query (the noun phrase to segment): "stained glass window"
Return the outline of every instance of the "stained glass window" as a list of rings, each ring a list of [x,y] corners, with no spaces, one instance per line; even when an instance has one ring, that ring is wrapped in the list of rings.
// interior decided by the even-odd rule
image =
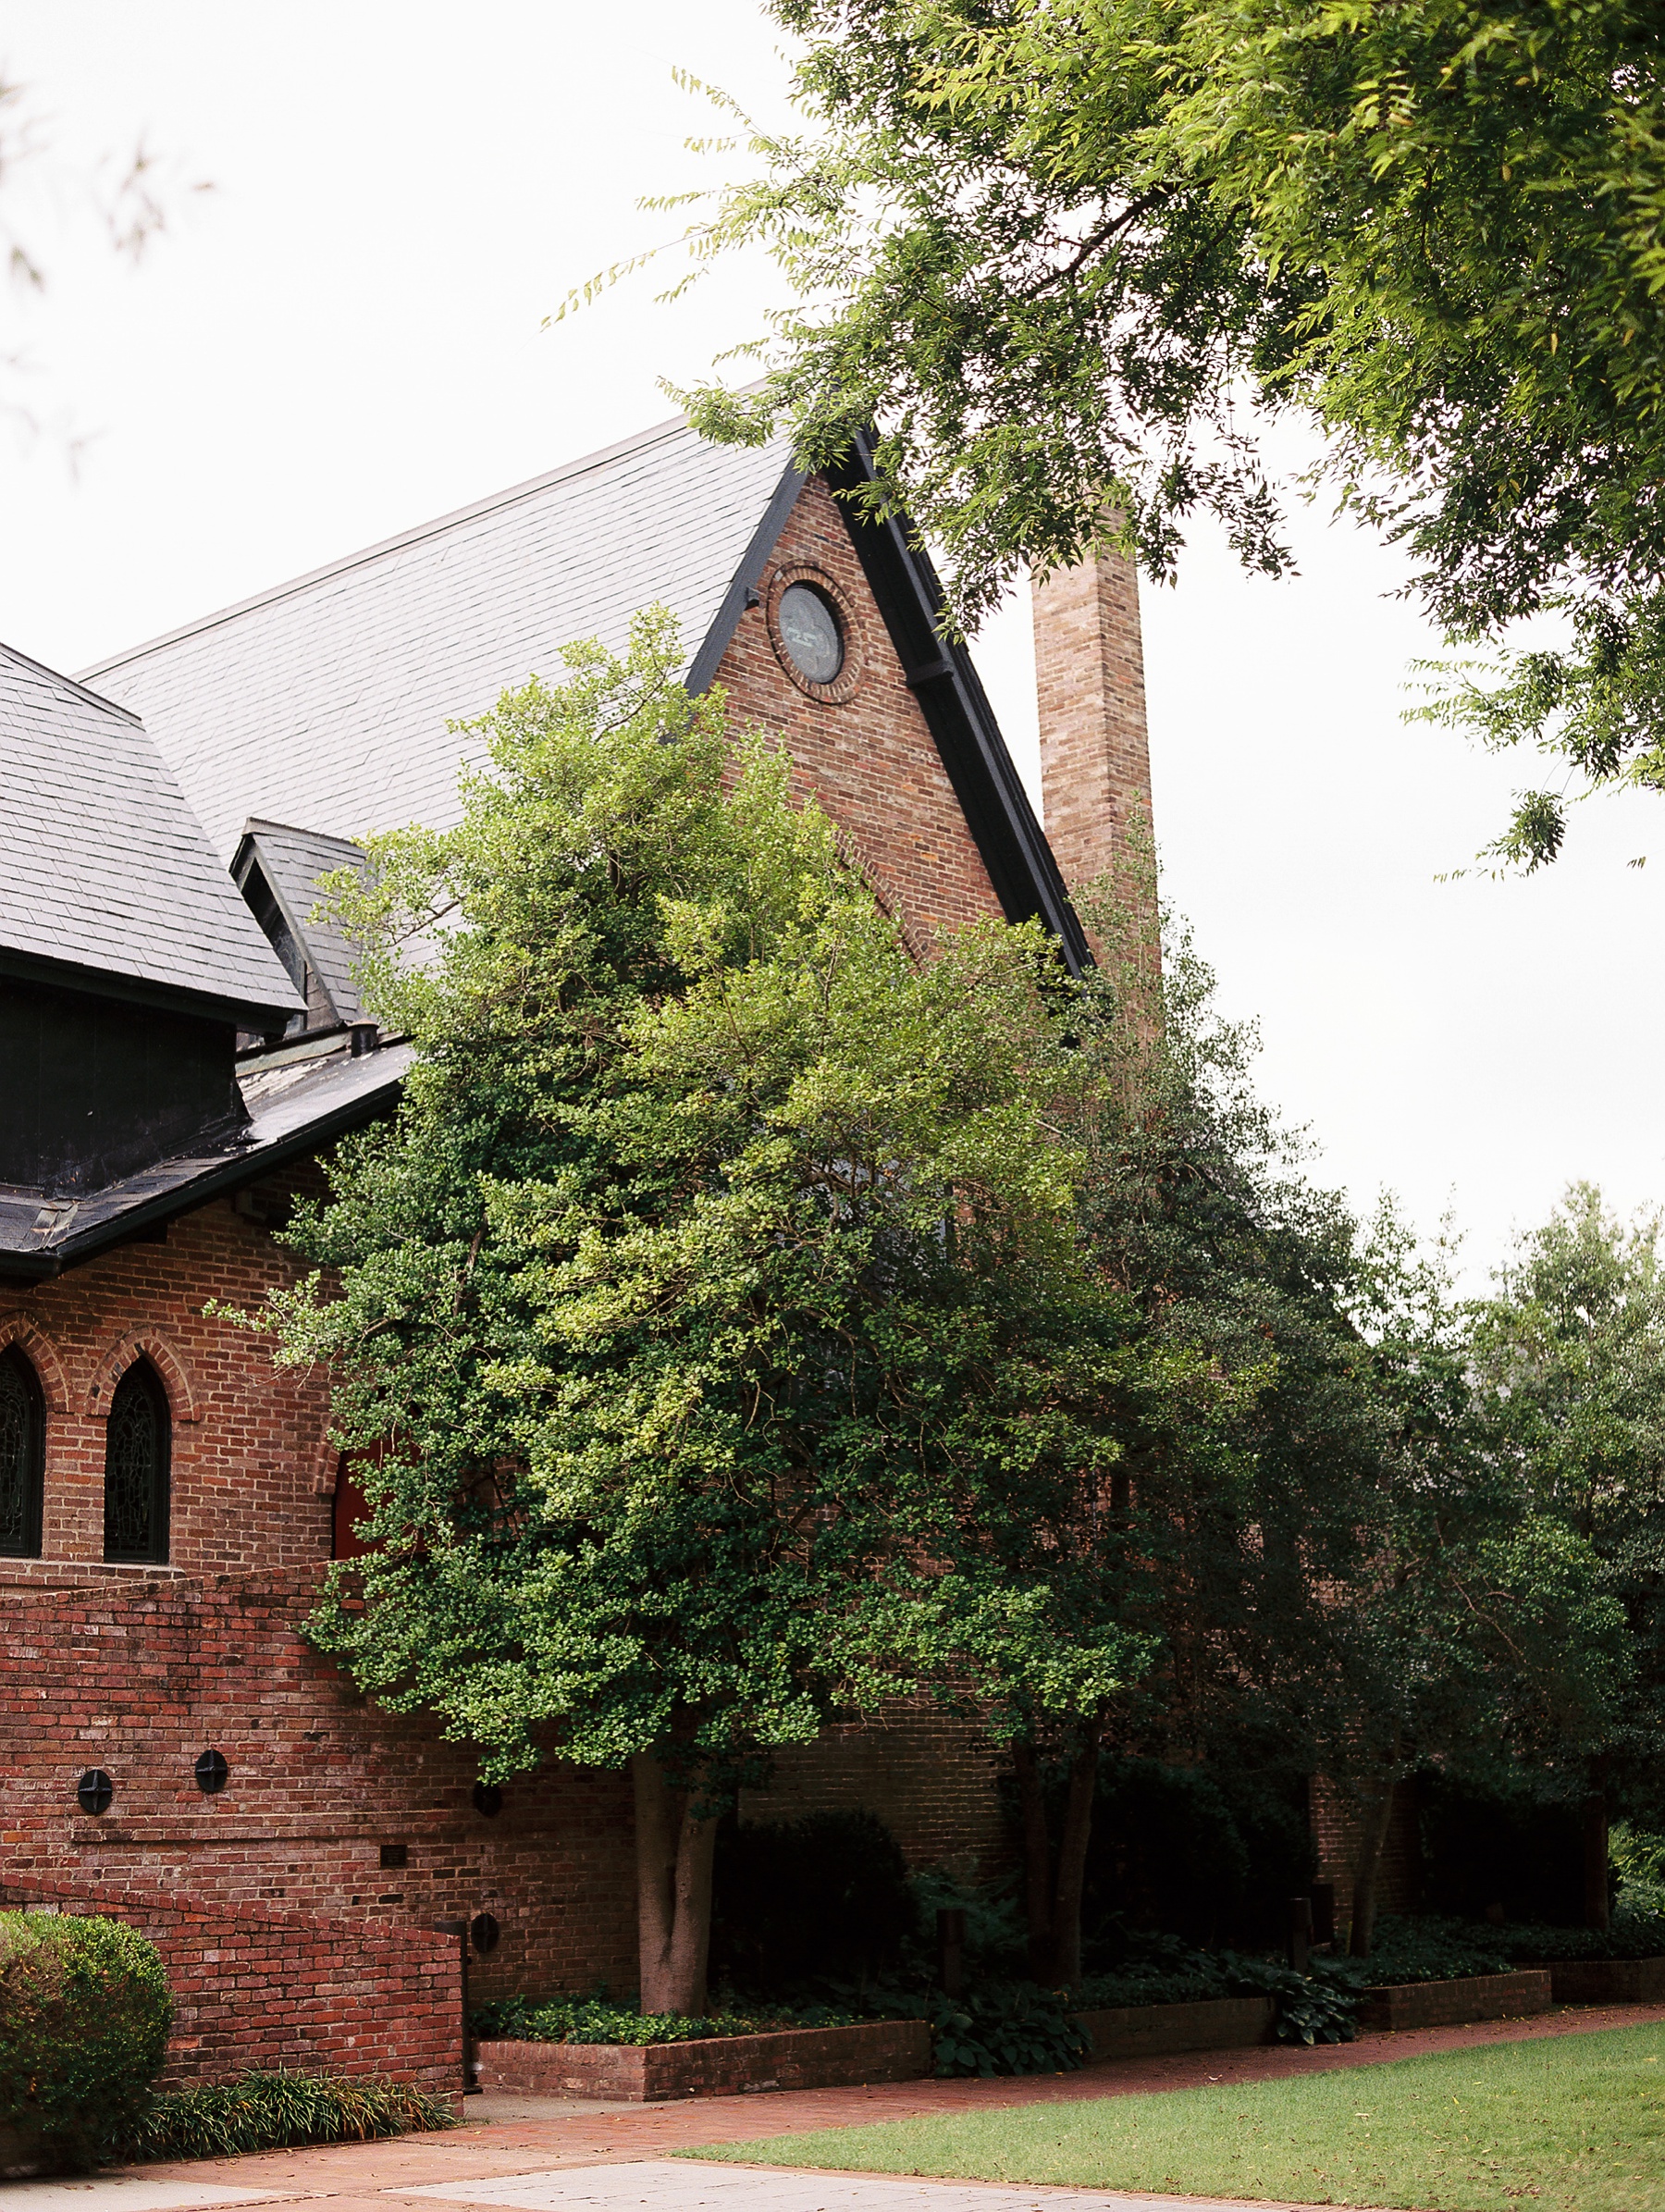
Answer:
[[[164,1563],[167,1560],[170,1420],[166,1396],[154,1369],[142,1359],[124,1373],[114,1393],[107,1423],[105,1505],[105,1556],[108,1561]]]
[[[39,1556],[41,1547],[43,1454],[43,1409],[39,1383],[27,1357],[14,1345],[0,1353],[0,1556]]]

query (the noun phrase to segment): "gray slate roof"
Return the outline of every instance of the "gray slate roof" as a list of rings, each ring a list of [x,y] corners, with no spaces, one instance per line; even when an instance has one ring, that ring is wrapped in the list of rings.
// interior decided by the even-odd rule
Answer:
[[[238,876],[245,845],[256,855],[295,938],[303,949],[339,1021],[349,1024],[360,1019],[363,1009],[352,974],[353,947],[340,930],[328,921],[308,919],[318,900],[318,877],[351,867],[362,871],[365,858],[363,848],[352,842],[253,817],[245,822],[232,872]]]
[[[289,1015],[302,1003],[188,806],[178,784],[135,715],[6,647],[0,648],[0,952],[62,963]]]
[[[223,857],[229,860],[250,813],[349,837],[413,822],[443,828],[458,819],[457,769],[469,751],[446,724],[487,711],[502,689],[536,675],[560,680],[559,647],[593,635],[617,649],[635,611],[660,599],[678,616],[693,672],[747,550],[791,468],[783,444],[753,451],[706,445],[679,420],[654,429],[102,662],[85,674],[142,714]]]

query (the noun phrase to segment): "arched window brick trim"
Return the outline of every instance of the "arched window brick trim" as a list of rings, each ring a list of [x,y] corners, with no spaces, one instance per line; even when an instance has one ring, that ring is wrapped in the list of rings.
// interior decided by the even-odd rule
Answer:
[[[111,1563],[166,1565],[170,1557],[172,1417],[167,1390],[158,1368],[147,1355],[130,1361],[112,1391],[107,1423],[105,1473],[105,1559]]]
[[[167,1339],[159,1332],[142,1328],[124,1336],[102,1357],[83,1408],[87,1418],[107,1418],[113,1394],[123,1374],[141,1357],[147,1359],[164,1385],[174,1423],[194,1423],[202,1417],[199,1401],[186,1366]]]
[[[0,1346],[0,1558],[39,1558],[42,1552],[44,1498],[44,1434],[45,1397],[36,1368],[19,1344],[14,1341]]]
[[[67,1375],[61,1357],[33,1315],[24,1311],[14,1311],[0,1317],[0,1351],[15,1343],[33,1367],[48,1414],[68,1414],[70,1403]]]

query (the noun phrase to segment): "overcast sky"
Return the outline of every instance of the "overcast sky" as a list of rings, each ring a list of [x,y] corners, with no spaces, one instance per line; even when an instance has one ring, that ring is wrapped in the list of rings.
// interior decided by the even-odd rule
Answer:
[[[768,264],[732,267],[665,308],[640,277],[552,331],[539,326],[572,284],[678,228],[634,204],[708,173],[681,142],[711,118],[672,81],[678,65],[781,120],[786,71],[774,29],[745,0],[634,0],[629,9],[483,0],[465,9],[422,1],[12,0],[0,62],[31,87],[50,151],[6,195],[52,284],[40,303],[11,294],[7,319],[28,366],[6,384],[36,422],[0,446],[8,526],[0,535],[0,636],[68,670],[661,419],[659,377],[690,377],[757,327],[774,283]],[[1597,1179],[1625,1209],[1665,1199],[1659,1024],[1647,981],[1665,895],[1662,802],[1601,800],[1577,810],[1569,858],[1530,882],[1437,884],[1496,830],[1528,763],[1487,760],[1401,722],[1408,662],[1436,645],[1393,592],[1399,571],[1368,539],[1298,513],[1299,581],[1249,584],[1204,535],[1189,552],[1178,589],[1144,593],[1155,805],[1166,896],[1191,917],[1229,1011],[1261,1020],[1263,1087],[1320,1145],[1314,1170],[1365,1205],[1391,1186],[1425,1227],[1453,1202],[1476,1279],[1574,1176]],[[177,221],[135,273],[113,260],[80,179],[142,131],[166,162]],[[1026,609],[994,623],[978,655],[1025,772],[1034,768]]]

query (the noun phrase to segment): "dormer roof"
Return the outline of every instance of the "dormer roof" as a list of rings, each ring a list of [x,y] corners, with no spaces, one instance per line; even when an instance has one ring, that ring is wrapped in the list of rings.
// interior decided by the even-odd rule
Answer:
[[[275,944],[274,921],[291,949],[289,958],[278,945],[279,956],[307,1003],[309,1024],[351,1024],[362,1019],[363,1008],[352,973],[354,947],[331,921],[313,918],[320,897],[319,878],[349,868],[362,872],[366,859],[363,848],[350,841],[287,824],[252,818],[247,821],[231,863],[231,876],[260,920],[259,884],[269,892],[275,910],[274,921],[263,924]]]

